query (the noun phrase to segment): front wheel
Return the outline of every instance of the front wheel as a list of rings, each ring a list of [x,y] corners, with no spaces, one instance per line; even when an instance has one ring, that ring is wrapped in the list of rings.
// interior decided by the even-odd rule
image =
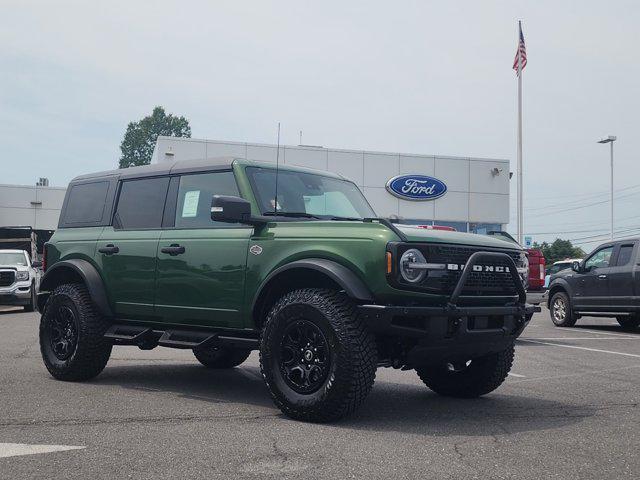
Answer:
[[[33,312],[36,308],[37,301],[37,297],[35,289],[35,283],[33,283],[32,282],[30,292],[31,290],[30,300],[28,304],[24,306],[24,310],[27,312]]]
[[[573,327],[577,320],[577,316],[573,313],[568,295],[563,292],[558,292],[553,295],[550,304],[550,312],[551,318],[554,324],[559,327]]]
[[[312,288],[298,290],[285,294],[271,310],[267,317],[260,345],[260,363],[262,375],[274,401],[284,414],[294,419],[317,422],[333,421],[353,413],[363,402],[373,385],[377,366],[377,355],[374,337],[367,329],[354,304],[345,294],[329,290]]]
[[[461,398],[475,398],[491,392],[500,386],[506,378],[511,368],[514,357],[514,347],[512,346],[503,351],[468,360],[416,368],[416,372],[422,381],[432,390],[440,395]]]
[[[630,316],[621,316],[615,317],[623,330],[630,330],[628,331],[634,330],[640,326],[640,316],[636,315]]]

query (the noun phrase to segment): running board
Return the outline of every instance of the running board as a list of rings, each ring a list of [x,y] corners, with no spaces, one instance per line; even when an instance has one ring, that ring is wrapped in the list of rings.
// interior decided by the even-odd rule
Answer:
[[[246,349],[257,349],[259,345],[259,339],[255,332],[246,332],[257,336],[245,337],[235,336],[226,331],[185,330],[177,329],[160,330],[142,326],[121,324],[114,324],[105,332],[104,337],[109,340],[115,345],[136,345],[143,349],[149,349],[159,346],[182,349],[202,349],[221,346]]]

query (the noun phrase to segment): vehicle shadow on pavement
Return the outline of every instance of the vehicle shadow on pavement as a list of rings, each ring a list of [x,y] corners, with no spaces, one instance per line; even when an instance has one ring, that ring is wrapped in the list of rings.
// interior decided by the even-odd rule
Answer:
[[[420,435],[439,436],[457,435],[472,436],[490,436],[561,428],[578,423],[596,414],[596,409],[591,406],[575,405],[544,399],[537,396],[509,395],[498,391],[477,399],[457,399],[440,396],[429,390],[426,386],[414,385],[401,385],[383,382],[377,382],[367,401],[355,417],[339,424],[346,428],[380,431],[398,431]]]
[[[23,313],[31,313],[29,312],[25,312],[27,311],[20,307],[8,307],[0,306],[0,315],[5,315]]]
[[[596,409],[591,406],[577,405],[542,399],[535,396],[509,395],[497,392],[478,399],[454,399],[442,397],[431,392],[426,386],[394,383],[381,380],[376,382],[370,395],[356,415],[330,425],[336,428],[370,431],[396,431],[421,435],[438,436],[457,435],[476,436],[501,435],[522,432],[561,428],[595,415]],[[212,403],[239,403],[269,408],[284,421],[288,421],[273,404],[256,366],[244,366],[228,370],[209,370],[199,365],[181,364],[155,364],[151,365],[109,366],[94,383],[114,385],[143,392],[171,392],[185,398]]]
[[[93,383],[113,385],[135,390],[144,391],[172,392],[183,398],[188,398],[215,403],[244,403],[262,406],[274,406],[264,384],[258,367],[250,366],[244,366],[231,369],[207,369],[199,364],[171,363],[164,363],[158,364],[136,365],[108,365],[101,375],[95,379]]]

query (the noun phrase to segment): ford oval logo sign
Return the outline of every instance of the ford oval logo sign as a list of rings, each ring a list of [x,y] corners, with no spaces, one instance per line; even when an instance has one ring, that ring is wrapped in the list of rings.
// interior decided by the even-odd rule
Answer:
[[[390,179],[385,186],[389,192],[397,197],[402,199],[420,201],[433,200],[442,197],[447,191],[447,187],[445,183],[435,178],[423,175],[400,175]]]

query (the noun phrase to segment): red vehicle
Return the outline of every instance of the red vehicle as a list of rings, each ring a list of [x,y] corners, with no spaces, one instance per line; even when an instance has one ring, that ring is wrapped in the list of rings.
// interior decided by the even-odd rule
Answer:
[[[455,233],[456,229],[455,228],[450,226],[434,225],[417,225],[417,228],[426,229],[436,230],[449,231],[454,231]]]
[[[540,249],[527,249],[529,262],[529,290],[542,290],[545,282],[545,259]]]
[[[529,273],[528,290],[534,291],[543,289],[545,281],[545,275],[546,271],[545,266],[545,259],[541,250],[537,249],[526,249],[529,262]],[[517,244],[517,242],[509,233],[502,231],[489,231],[486,235],[500,237],[507,241],[509,241]]]

